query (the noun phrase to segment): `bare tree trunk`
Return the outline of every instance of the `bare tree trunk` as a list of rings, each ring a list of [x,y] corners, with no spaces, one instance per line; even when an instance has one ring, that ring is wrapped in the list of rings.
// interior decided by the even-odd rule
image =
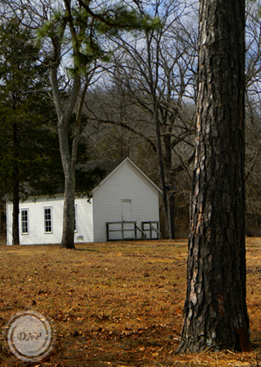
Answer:
[[[19,146],[18,127],[16,122],[14,122],[13,125],[13,210],[12,217],[13,215],[12,232],[12,238],[13,236],[12,244],[14,245],[18,245],[20,244],[19,237],[19,176],[18,159],[19,155],[18,150],[19,150]]]
[[[156,135],[157,149],[157,154],[159,170],[159,175],[162,193],[163,205],[163,210],[165,219],[167,238],[171,238],[170,232],[169,211],[166,183],[164,157],[163,159],[161,136],[161,129],[159,115],[159,104],[157,98],[157,89],[159,77],[159,66],[156,67],[156,74],[154,78],[153,71],[153,63],[152,56],[150,50],[153,39],[153,35],[147,35],[146,40],[147,53],[148,57],[147,64],[149,77],[148,80],[150,91],[152,96],[153,104],[153,117]],[[157,49],[155,65],[159,65],[159,53]],[[156,47],[159,48],[159,41]]]
[[[164,160],[166,171],[166,177],[167,197],[168,201],[167,205],[168,213],[168,218],[169,238],[171,239],[175,239],[175,207],[174,178],[172,172],[172,158],[171,139],[171,135],[169,134],[165,134],[163,139],[164,143],[165,153]]]
[[[75,172],[77,157],[77,150],[79,138],[80,124],[80,120],[82,112],[83,104],[84,99],[88,85],[88,80],[87,80],[82,91],[76,112],[76,120],[74,128],[74,133],[72,145],[71,149],[68,140],[69,136],[68,125],[64,121],[58,122],[58,130],[60,150],[64,174],[65,182],[64,202],[63,215],[63,232],[61,244],[61,248],[68,248],[70,249],[75,248],[74,241],[74,211],[75,189]]]
[[[61,248],[75,248],[74,243],[74,209],[75,187],[75,171],[78,137],[78,133],[76,139],[74,138],[73,146],[71,152],[69,141],[69,122],[77,102],[77,98],[79,94],[81,85],[80,80],[80,76],[76,74],[74,78],[74,82],[67,101],[66,107],[64,108],[59,89],[57,71],[57,65],[54,64],[50,66],[50,75],[52,86],[53,97],[55,104],[56,111],[58,119],[58,131],[60,152],[64,175],[65,183],[63,218],[63,232],[61,244]],[[54,44],[57,50],[57,59],[59,55],[59,40],[56,45],[54,41]],[[79,132],[79,124],[77,119],[76,123],[75,130]],[[84,90],[86,92],[85,87]]]
[[[19,184],[16,179],[13,184],[13,210],[12,217],[13,215],[12,232],[12,238],[13,236],[12,244],[14,245],[18,245],[20,244],[19,237]]]
[[[249,322],[246,303],[245,227],[244,149],[244,69],[245,65],[244,20],[245,5],[243,0],[202,0],[200,4],[199,69],[196,138],[196,151],[191,204],[191,224],[188,248],[187,291],[184,312],[184,323],[179,351],[197,352],[209,348],[216,350],[227,348],[233,348],[244,351],[252,350],[249,339]]]
[[[168,201],[166,185],[164,163],[162,151],[161,140],[160,125],[159,120],[157,116],[157,107],[155,107],[154,111],[156,116],[155,116],[154,120],[155,120],[157,147],[157,152],[159,171],[159,176],[161,185],[162,193],[163,205],[163,209],[166,226],[167,238],[170,238],[169,216],[169,212]]]
[[[75,248],[74,241],[74,210],[75,188],[75,170],[69,170],[69,172],[65,174],[65,188],[64,197],[63,220],[63,232],[61,244],[60,248],[66,248],[71,249]]]
[[[63,231],[61,243],[61,248],[74,248],[74,209],[75,187],[75,171],[72,166],[70,145],[68,139],[69,138],[68,129],[67,125],[63,121],[60,123],[58,123],[58,130],[60,150],[64,174],[64,181],[65,187],[64,196],[63,219]]]
[[[169,195],[168,199],[169,203],[169,211],[170,229],[170,233],[171,239],[175,239],[176,238],[175,227],[175,197],[174,193],[171,192]],[[173,191],[173,186],[172,189]]]

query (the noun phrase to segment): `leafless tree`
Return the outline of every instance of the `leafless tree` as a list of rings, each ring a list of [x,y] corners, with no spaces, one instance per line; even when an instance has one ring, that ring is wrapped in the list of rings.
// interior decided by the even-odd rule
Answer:
[[[186,167],[188,162],[192,162],[193,146],[190,141],[194,131],[194,113],[196,74],[197,31],[192,27],[197,23],[190,21],[193,14],[184,2],[164,2],[157,0],[150,3],[150,9],[154,12],[154,16],[159,16],[163,25],[160,30],[154,30],[143,35],[137,34],[135,38],[131,38],[124,35],[118,35],[110,40],[117,45],[117,50],[114,55],[111,67],[108,71],[110,75],[106,80],[107,86],[105,86],[107,93],[115,97],[115,102],[109,107],[103,99],[98,112],[89,106],[95,120],[105,123],[112,123],[125,129],[147,142],[157,155],[159,171],[160,183],[163,193],[164,215],[168,230],[168,237],[175,238],[174,218],[175,174]],[[145,5],[141,1],[140,6],[141,12],[145,11]],[[99,100],[100,89],[96,95],[96,101]]]

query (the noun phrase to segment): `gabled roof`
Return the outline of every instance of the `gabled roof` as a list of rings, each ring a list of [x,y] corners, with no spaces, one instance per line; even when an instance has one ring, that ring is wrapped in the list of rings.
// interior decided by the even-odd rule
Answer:
[[[110,177],[112,175],[118,170],[125,164],[128,164],[129,167],[144,181],[155,191],[159,193],[162,193],[161,189],[137,166],[131,159],[127,157],[128,158],[122,159],[121,158],[121,163],[119,160],[118,163],[113,170],[113,164],[109,165],[110,169],[108,169],[106,177],[93,189],[93,193],[107,181]],[[113,162],[116,164],[117,159]],[[102,167],[98,165],[97,165],[97,167]],[[103,166],[106,167],[106,165]]]

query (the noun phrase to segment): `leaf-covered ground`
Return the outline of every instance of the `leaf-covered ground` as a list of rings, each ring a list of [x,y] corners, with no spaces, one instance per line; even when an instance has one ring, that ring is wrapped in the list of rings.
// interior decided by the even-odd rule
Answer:
[[[136,366],[257,366],[261,365],[261,297],[260,293],[261,277],[261,239],[247,239],[247,272],[248,276],[247,297],[251,328],[251,338],[254,348],[254,352],[246,354],[229,352],[215,353],[210,352],[187,356],[174,354],[178,345],[182,326],[182,316],[186,287],[186,269],[187,241],[117,242],[77,245],[77,250],[62,250],[57,246],[21,246],[9,247],[0,244],[0,326],[3,330],[10,318],[20,311],[27,310],[34,310],[52,319],[56,329],[57,340],[54,348],[46,359],[36,363],[25,363],[10,354],[2,337],[0,341],[0,367],[25,366],[82,367],[87,366],[111,367]]]

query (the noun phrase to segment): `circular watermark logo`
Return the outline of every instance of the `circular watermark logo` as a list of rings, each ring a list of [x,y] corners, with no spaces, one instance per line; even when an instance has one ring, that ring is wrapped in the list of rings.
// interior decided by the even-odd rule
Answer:
[[[18,358],[24,361],[31,362],[39,361],[41,359],[47,356],[50,352],[54,344],[56,334],[49,320],[44,316],[34,311],[24,311],[13,316],[9,321],[4,330],[4,339],[11,352]]]

